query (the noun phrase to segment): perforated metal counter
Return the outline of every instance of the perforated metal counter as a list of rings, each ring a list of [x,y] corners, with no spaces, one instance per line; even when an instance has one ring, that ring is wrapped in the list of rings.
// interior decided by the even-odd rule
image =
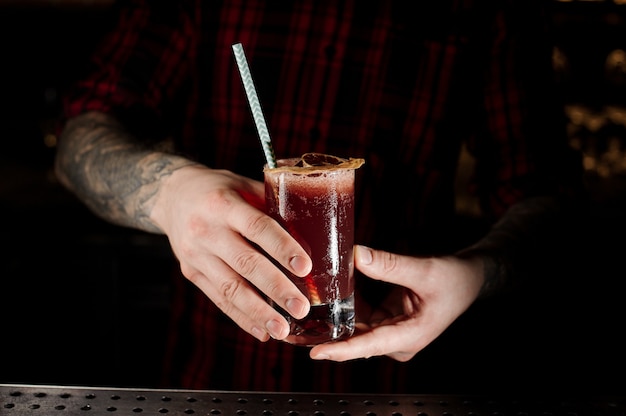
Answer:
[[[507,415],[520,416],[622,416],[626,415],[626,398],[578,398],[574,400],[521,398],[509,399],[469,396],[445,395],[373,395],[252,392],[201,391],[103,388],[65,386],[15,385],[0,384],[0,415],[59,415],[135,415],[139,414],[164,415],[223,415],[246,416],[250,415],[271,416],[332,416],[385,416],[503,416]]]

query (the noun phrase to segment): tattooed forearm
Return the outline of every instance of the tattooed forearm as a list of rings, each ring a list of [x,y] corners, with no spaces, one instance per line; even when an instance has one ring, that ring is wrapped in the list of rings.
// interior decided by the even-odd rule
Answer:
[[[537,197],[516,204],[500,219],[482,239],[472,246],[458,253],[461,256],[481,256],[484,264],[484,281],[480,294],[481,298],[497,292],[506,291],[519,284],[521,276],[527,272],[526,268],[535,261],[538,244],[550,231],[549,224],[557,219],[561,208],[557,199],[550,197]]]
[[[68,123],[60,138],[55,167],[58,178],[65,186],[73,192],[97,215],[114,223],[156,233],[162,232],[150,219],[150,214],[163,179],[182,167],[196,163],[187,159],[171,154],[162,153],[139,143],[135,140],[111,117],[98,113],[89,113],[77,117]]]

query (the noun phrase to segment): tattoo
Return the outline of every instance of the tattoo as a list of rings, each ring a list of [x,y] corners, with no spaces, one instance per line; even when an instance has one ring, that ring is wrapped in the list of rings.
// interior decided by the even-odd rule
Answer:
[[[156,196],[163,182],[162,179],[169,176],[176,170],[196,163],[176,155],[162,152],[142,144],[134,138],[118,123],[112,117],[98,113],[87,113],[70,120],[60,138],[55,163],[55,169],[60,181],[96,214],[104,219],[117,224],[155,233],[162,233],[159,227],[151,221],[150,214],[154,206]]]
[[[491,294],[503,290],[504,283],[507,279],[507,272],[503,262],[499,257],[486,255],[483,256],[484,268],[484,281],[479,293],[479,297],[486,297]]]
[[[461,256],[481,256],[484,264],[484,282],[481,288],[479,297],[486,297],[497,292],[507,291],[520,284],[523,277],[534,264],[533,260],[538,259],[538,248],[541,242],[545,241],[552,229],[550,225],[558,218],[561,211],[561,207],[556,197],[536,197],[518,203],[510,208],[507,212],[490,230],[482,239],[472,246],[458,253]]]

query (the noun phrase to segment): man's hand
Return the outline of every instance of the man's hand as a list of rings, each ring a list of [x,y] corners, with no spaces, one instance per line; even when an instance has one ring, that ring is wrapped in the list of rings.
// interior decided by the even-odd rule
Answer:
[[[388,282],[397,285],[390,293],[380,307],[371,311],[365,316],[358,316],[357,330],[354,336],[344,341],[315,346],[310,353],[311,358],[341,361],[385,355],[399,361],[407,361],[438,337],[445,329],[469,307],[478,296],[483,280],[482,259],[461,259],[452,256],[448,257],[419,258],[399,255],[358,246],[355,249],[355,267],[371,278]]]
[[[282,227],[260,209],[264,203],[264,189],[263,184],[224,170],[214,170],[197,165],[182,168],[173,173],[160,189],[152,214],[153,221],[165,232],[180,263],[183,274],[198,287],[225,313],[243,329],[262,341],[268,340],[270,336],[276,339],[284,339],[289,333],[288,323],[275,309],[268,304],[259,291],[265,294],[296,318],[303,318],[309,311],[309,301],[297,288],[262,251],[266,253],[288,270],[301,277],[310,272],[311,262],[305,251]]]
[[[74,193],[97,215],[113,223],[154,233],[166,233],[184,275],[201,289],[208,297],[243,329],[263,342],[272,337],[282,339],[288,335],[289,327],[285,319],[265,301],[264,293],[296,318],[302,318],[307,314],[310,306],[306,298],[266,255],[270,256],[283,267],[298,276],[304,276],[311,271],[311,260],[303,249],[279,224],[264,213],[264,187],[262,183],[222,170],[213,170],[178,155],[161,151],[135,138],[112,116],[92,111],[76,117],[66,124],[58,146],[55,167],[58,179]]]

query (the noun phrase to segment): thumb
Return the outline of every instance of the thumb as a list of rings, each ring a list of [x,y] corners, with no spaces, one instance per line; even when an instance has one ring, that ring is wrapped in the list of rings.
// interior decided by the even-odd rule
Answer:
[[[355,267],[368,277],[392,283],[398,283],[397,278],[402,275],[399,272],[399,256],[385,251],[376,250],[358,244],[355,248]]]

